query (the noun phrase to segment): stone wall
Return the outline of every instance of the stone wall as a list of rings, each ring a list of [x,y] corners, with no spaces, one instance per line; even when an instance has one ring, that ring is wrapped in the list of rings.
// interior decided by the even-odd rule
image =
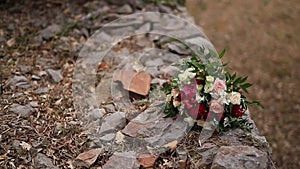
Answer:
[[[253,128],[250,133],[239,129],[230,130],[213,137],[200,144],[188,143],[192,140],[197,141],[197,133],[192,133],[186,134],[187,128],[181,123],[174,122],[170,119],[163,118],[159,108],[162,103],[157,96],[150,100],[149,106],[145,109],[135,110],[130,108],[130,101],[126,102],[123,99],[121,105],[114,99],[111,103],[110,90],[113,85],[115,94],[118,98],[127,97],[122,88],[112,81],[114,75],[110,72],[102,72],[99,84],[100,88],[94,88],[90,91],[96,91],[99,97],[91,98],[80,95],[77,99],[81,106],[85,100],[87,106],[91,101],[95,105],[101,104],[100,108],[89,108],[89,113],[82,115],[82,119],[93,143],[91,148],[97,148],[98,153],[110,151],[115,152],[103,166],[103,168],[135,168],[141,165],[144,167],[161,167],[167,165],[171,168],[211,168],[215,169],[220,168],[275,168],[271,158],[271,149],[265,137],[259,135],[259,132],[251,118],[248,111],[247,114],[248,121],[253,123]],[[151,83],[163,83],[163,79],[158,78],[163,74],[173,75],[175,69],[168,64],[181,58],[185,53],[175,42],[163,44],[160,50],[151,48],[154,42],[166,40],[165,36],[138,36],[125,42],[134,46],[136,42],[142,48],[134,52],[129,52],[133,48],[127,46],[120,52],[110,51],[106,56],[105,61],[110,62],[112,57],[116,58],[118,65],[129,70],[137,71],[142,70],[154,77]],[[130,16],[126,24],[115,24],[108,26],[100,33],[102,37],[106,37],[106,40],[96,43],[103,46],[115,44],[115,42],[107,42],[112,39],[120,39],[120,37],[115,35],[121,33],[125,34],[132,31],[138,33],[146,30],[148,31],[160,29],[167,35],[173,32],[180,38],[185,40],[191,46],[200,44],[206,47],[214,50],[214,48],[201,29],[199,34],[192,34],[194,27],[190,27],[182,22],[173,22],[172,17],[164,20],[160,18],[155,19],[156,15],[152,15],[141,22],[130,21]],[[127,4],[125,3],[119,4],[119,1],[110,1],[114,4],[120,5],[119,12],[129,14],[136,12],[147,11],[155,11],[164,12],[178,16],[186,20],[190,23],[194,23],[193,19],[186,11],[185,7],[171,7],[159,4],[144,4],[139,1],[131,1]],[[163,153],[172,151],[177,156],[174,158],[161,157]],[[81,63],[94,67],[98,60],[89,60],[91,61]],[[170,30],[163,30],[158,24],[164,24],[169,26]],[[197,156],[191,156],[191,151],[197,154]],[[84,90],[82,86],[78,85],[79,90]],[[141,51],[145,56],[138,56]],[[79,79],[80,83],[86,79]],[[152,22],[149,20],[159,20]]]

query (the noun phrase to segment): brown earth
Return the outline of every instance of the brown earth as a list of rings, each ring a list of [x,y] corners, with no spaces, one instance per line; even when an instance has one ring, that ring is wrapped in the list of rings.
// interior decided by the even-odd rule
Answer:
[[[296,0],[283,1],[279,0],[253,0],[249,1],[233,0],[187,0],[188,11],[195,17],[197,24],[201,26],[208,37],[219,51],[225,48],[227,52],[223,61],[229,61],[231,70],[237,72],[241,75],[249,75],[249,81],[255,84],[250,91],[250,98],[262,101],[265,107],[262,111],[255,107],[250,107],[252,116],[258,127],[262,135],[265,135],[273,148],[273,159],[279,168],[298,168],[300,165],[300,148],[299,144],[300,118],[300,101],[299,97],[300,89],[300,71],[299,67],[300,61],[299,51],[300,37],[300,2]]]

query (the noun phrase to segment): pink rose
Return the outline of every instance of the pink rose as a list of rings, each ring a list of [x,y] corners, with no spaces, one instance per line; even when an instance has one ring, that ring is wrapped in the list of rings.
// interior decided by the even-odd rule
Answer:
[[[224,106],[217,101],[216,100],[212,100],[210,106],[210,111],[213,111],[215,113],[223,113],[224,111]]]
[[[226,85],[225,81],[221,80],[222,79],[217,78],[214,83],[213,88],[213,89],[215,92],[224,91],[226,90]]]

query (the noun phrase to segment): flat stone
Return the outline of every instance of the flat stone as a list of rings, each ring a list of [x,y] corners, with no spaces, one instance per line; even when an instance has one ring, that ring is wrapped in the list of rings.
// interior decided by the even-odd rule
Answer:
[[[31,71],[32,69],[32,67],[31,66],[27,66],[21,65],[23,66],[19,66],[20,72],[23,74],[25,74]]]
[[[115,140],[113,139],[117,136],[116,135],[115,133],[110,133],[105,135],[101,137],[100,136],[100,140],[109,142],[110,141]]]
[[[57,24],[53,24],[49,26],[40,32],[39,37],[40,38],[43,40],[47,40],[51,39],[54,35],[58,34],[61,30],[60,26],[57,25]]]
[[[160,74],[160,72],[157,67],[147,67],[145,71],[147,73],[151,74],[151,76],[156,77]]]
[[[150,60],[146,61],[145,66],[150,67],[156,67],[164,65],[164,63],[162,59],[161,58],[157,58],[153,60]]]
[[[61,74],[61,70],[59,70],[47,69],[46,71],[54,82],[58,83],[59,82],[62,80],[63,80],[63,76]]]
[[[47,87],[41,87],[36,90],[35,91],[36,94],[45,94],[49,92],[49,88]]]
[[[103,108],[109,113],[114,113],[116,110],[114,105],[112,104],[106,104],[108,105],[104,105]]]
[[[175,76],[180,70],[178,67],[170,65],[170,66],[165,67],[161,69],[161,72],[171,76]]]
[[[27,117],[33,114],[35,110],[31,107],[26,105],[26,106],[21,105],[17,104],[13,104],[13,106],[12,104],[9,110],[16,114],[20,115],[22,117]]]
[[[73,164],[77,167],[84,167],[88,168],[93,164],[94,164],[98,157],[102,151],[103,150],[99,148],[97,149],[92,149],[88,151],[82,153],[77,156],[74,163]]]
[[[40,80],[41,78],[40,77],[36,75],[32,75],[31,78],[33,80]]]
[[[50,158],[49,158],[45,155],[41,153],[38,153],[34,159],[34,168],[52,169],[60,169],[56,166],[54,166]]]
[[[113,132],[118,132],[116,131],[122,128],[126,125],[126,121],[125,114],[124,112],[116,112],[112,114],[105,117],[100,129],[100,135]]]
[[[167,46],[171,52],[173,52],[180,55],[188,55],[189,53],[189,51],[185,49],[184,50],[182,46],[184,45],[176,44],[168,43]]]
[[[170,118],[162,118],[165,116],[162,112],[164,107],[161,105],[155,105],[157,106],[150,105],[150,107],[141,113],[136,117],[130,121],[127,125],[122,131],[125,135],[136,138],[142,138],[148,143],[157,146],[162,146],[175,140],[181,139],[184,136],[187,129],[187,124],[184,122],[178,120],[174,121]]]
[[[147,154],[142,154],[137,157],[137,158],[140,165],[145,168],[153,167],[156,160],[157,160],[158,156]]]
[[[111,87],[113,84],[111,83],[113,83],[111,79],[109,78],[105,78],[101,79],[101,82],[97,85],[96,90],[96,98],[99,103],[105,102],[107,100],[111,97]]]
[[[177,63],[180,59],[181,59],[179,55],[168,52],[167,52],[163,54],[162,57],[163,61],[168,63],[171,64]]]
[[[88,115],[89,119],[89,120],[94,121],[101,119],[106,113],[107,112],[103,109],[94,109],[90,112],[89,113],[89,117]]]
[[[164,83],[166,83],[166,80],[158,78],[156,78],[152,80],[151,83],[152,84],[160,84],[158,85],[163,86]]]
[[[30,104],[29,105],[34,108],[40,107],[39,106],[38,101],[32,101],[28,103]]]
[[[149,93],[150,89],[151,78],[150,74],[142,72],[139,72],[139,73],[129,70],[122,70],[114,77],[114,81],[120,81],[123,85],[124,89],[131,91],[138,94],[146,96]]]
[[[268,164],[267,165],[268,159],[267,154],[259,150],[254,147],[244,146],[222,146],[218,151],[213,161],[211,169],[237,169],[235,168],[244,169],[263,169],[267,168]]]
[[[125,152],[119,153],[121,152],[116,152],[111,156],[107,162],[107,163],[102,166],[103,169],[132,169],[139,168],[140,164],[139,166],[137,159],[136,158],[136,153],[132,151],[128,151],[130,152]]]
[[[8,84],[10,85],[11,89],[15,89],[15,87],[19,87],[25,89],[30,88],[31,86],[28,80],[25,76],[16,76],[18,75],[15,76],[11,79],[9,80]]]
[[[121,14],[129,14],[133,12],[133,10],[131,6],[127,4],[124,4],[123,6],[119,8],[117,12]]]

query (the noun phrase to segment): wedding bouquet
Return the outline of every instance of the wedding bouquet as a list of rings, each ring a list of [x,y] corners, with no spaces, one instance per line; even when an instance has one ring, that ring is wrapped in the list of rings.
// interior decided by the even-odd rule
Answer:
[[[179,117],[183,117],[186,122],[191,126],[198,125],[209,129],[213,125],[218,125],[215,127],[217,132],[220,132],[230,128],[234,128],[238,127],[244,129],[251,130],[251,125],[245,117],[245,113],[247,109],[248,105],[255,104],[262,107],[261,103],[257,101],[249,101],[243,93],[248,93],[248,88],[253,85],[246,82],[248,77],[238,77],[236,73],[231,74],[223,69],[227,64],[222,64],[217,61],[213,61],[209,63],[202,63],[203,61],[218,56],[219,60],[224,56],[225,50],[223,50],[219,56],[215,52],[211,51],[205,53],[205,51],[202,47],[199,52],[201,57],[198,55],[182,61],[180,63],[176,64],[181,70],[178,75],[163,86],[163,90],[166,95],[166,108],[164,112],[166,116],[175,120]],[[200,59],[202,56],[204,59]]]

